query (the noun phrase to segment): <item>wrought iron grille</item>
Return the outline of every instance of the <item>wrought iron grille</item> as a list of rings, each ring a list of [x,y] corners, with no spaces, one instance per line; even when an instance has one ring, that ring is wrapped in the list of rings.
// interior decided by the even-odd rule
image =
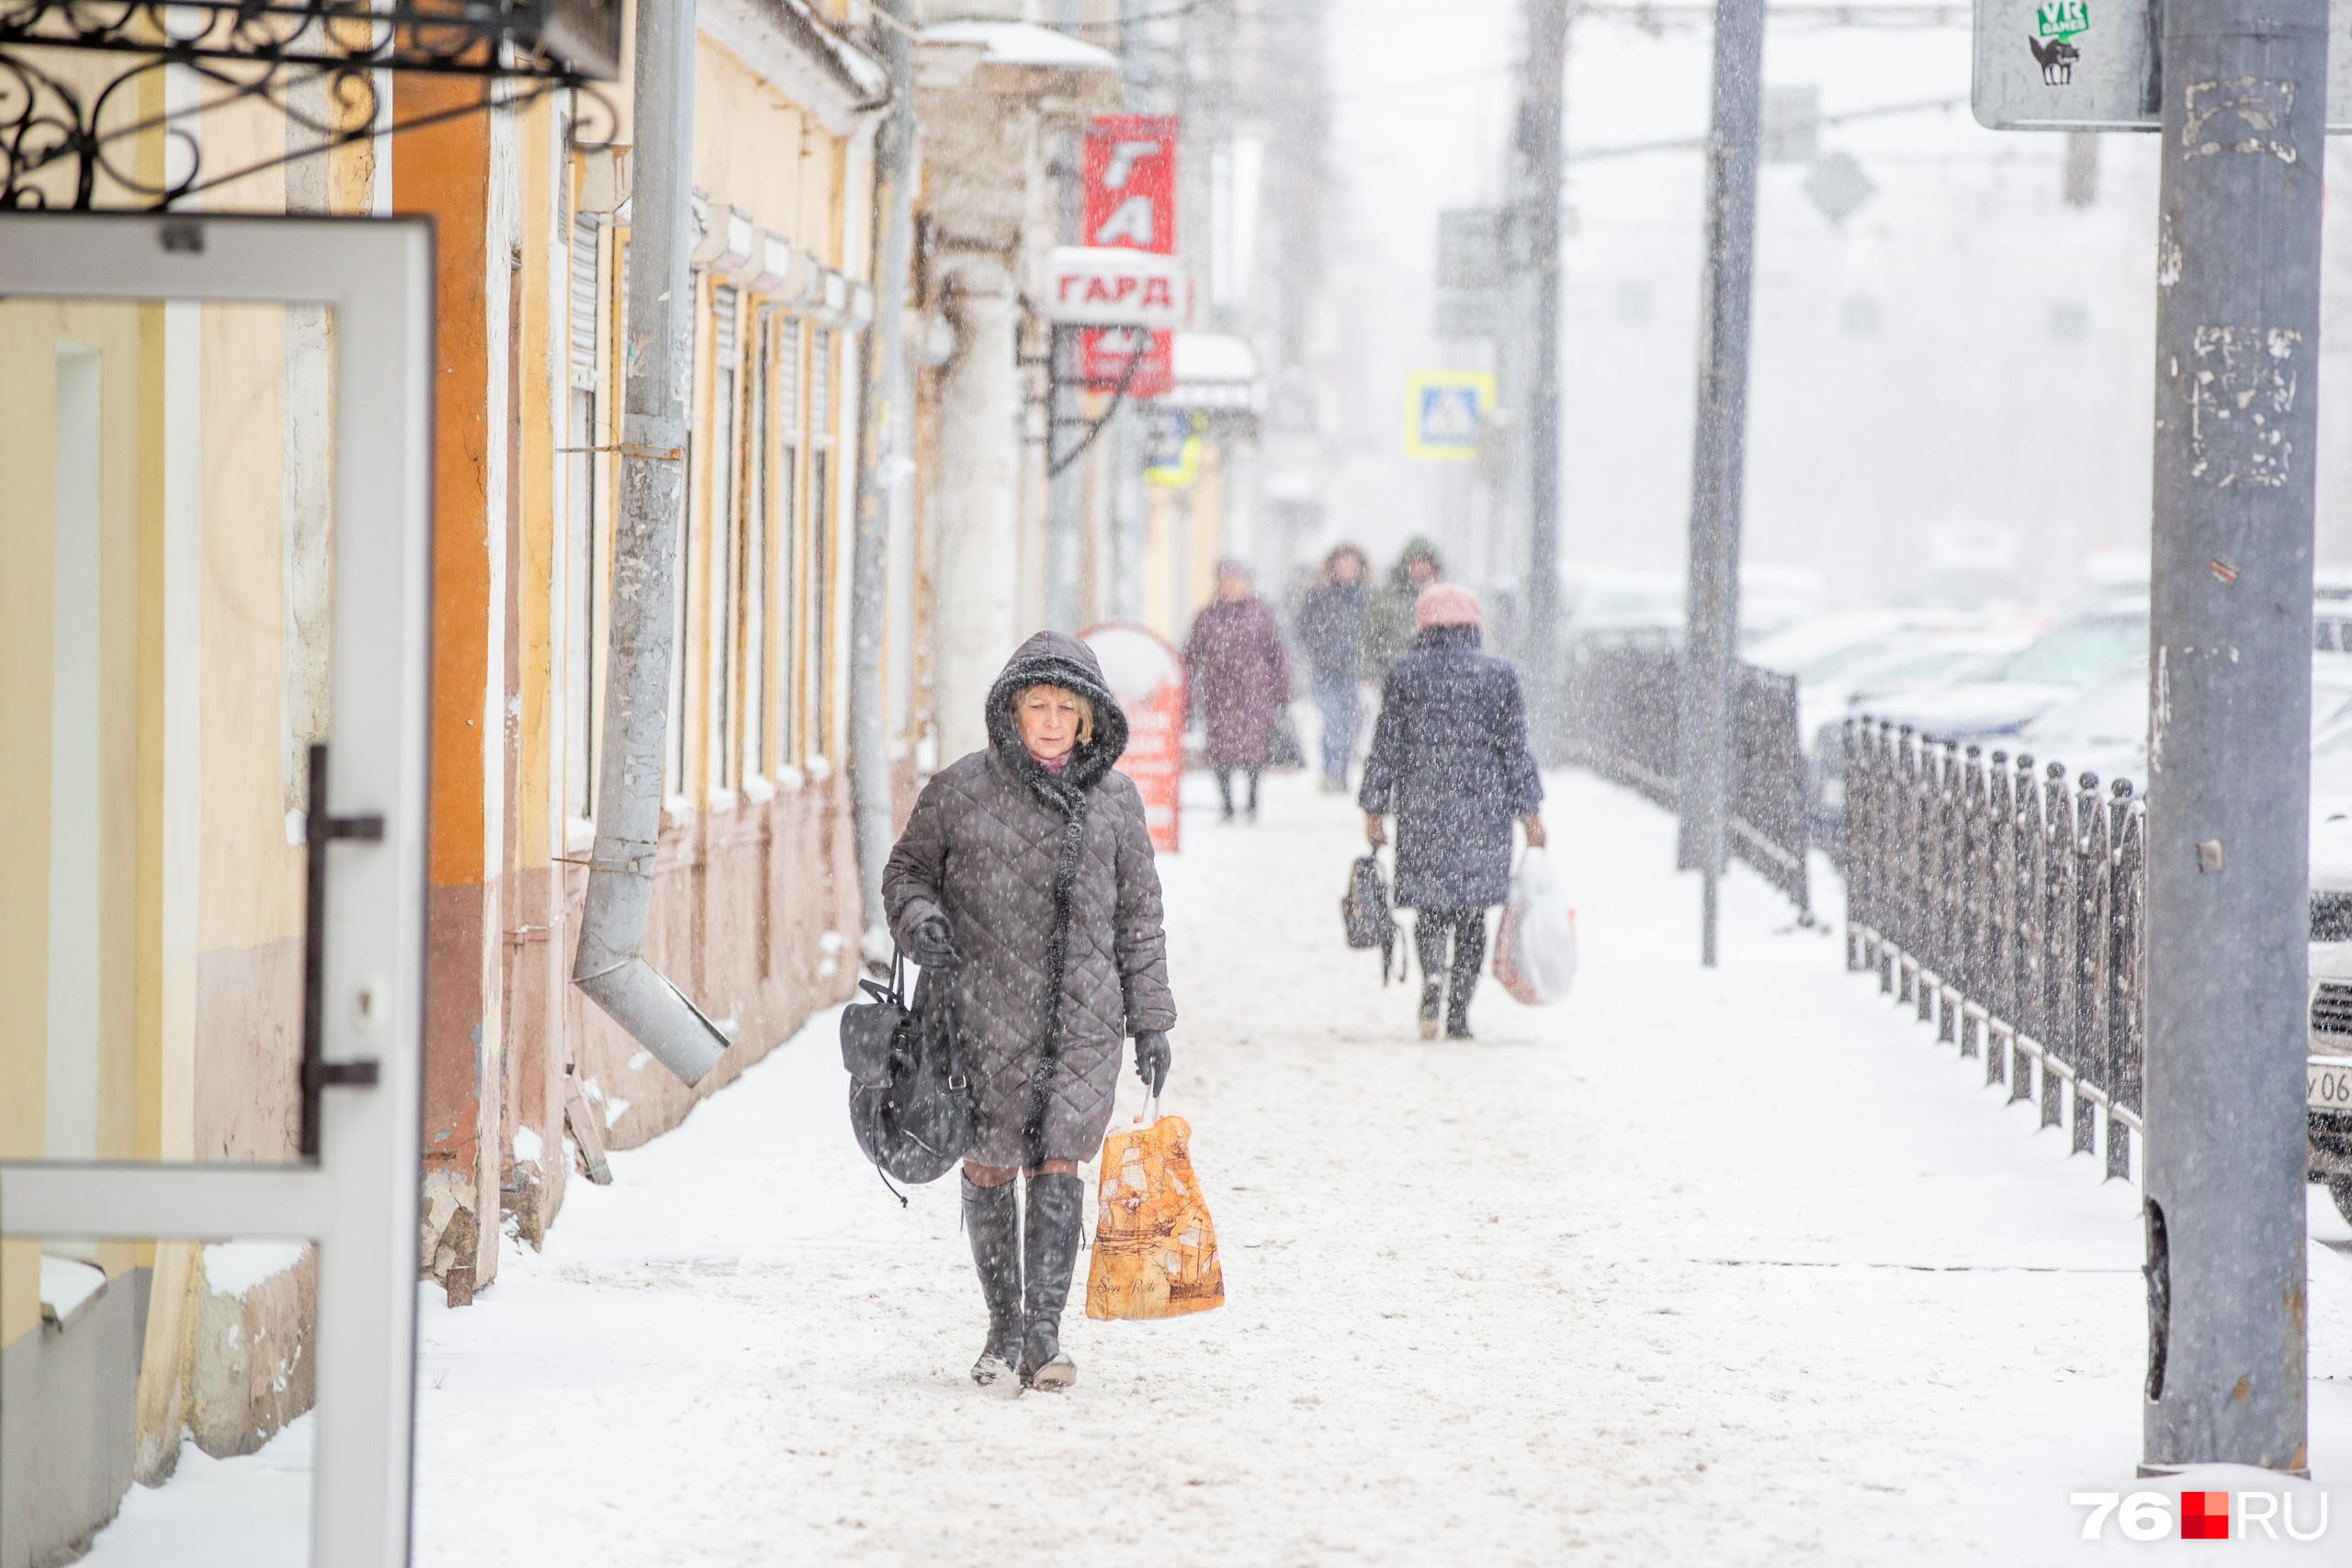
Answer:
[[[1563,730],[1566,760],[1637,791],[1668,810],[1677,808],[1682,655],[1672,648],[1589,646],[1579,650],[1566,677]],[[1728,849],[1795,904],[1801,923],[1811,924],[1806,791],[1796,685],[1794,678],[1741,663],[1736,668]]]
[[[153,209],[294,159],[350,142],[572,91],[574,143],[589,147],[608,143],[616,119],[612,104],[591,85],[617,70],[619,0],[531,0],[527,3],[371,6],[365,0],[193,0],[163,5],[143,0],[0,0],[0,208],[96,207],[102,193],[123,192],[131,204]],[[296,129],[287,152],[225,169],[205,167],[199,117],[242,103],[267,104]],[[480,97],[386,123],[381,113],[382,76],[387,71],[478,78]],[[160,90],[164,73],[177,67],[193,91],[167,96]],[[87,57],[123,57],[112,67]],[[149,155],[160,137],[164,156]]]
[[[1881,991],[1910,1004],[1966,1057],[1984,1056],[1986,1084],[2007,1084],[2011,1101],[2033,1099],[2038,1065],[2041,1124],[2064,1126],[2069,1096],[2075,1152],[2092,1152],[2102,1122],[2108,1175],[2129,1177],[2132,1132],[2143,1131],[2144,804],[2121,779],[2102,792],[2096,773],[2068,781],[2064,763],[1965,748],[1866,718],[1847,720],[1842,739],[1846,769],[1848,967],[1878,974]]]

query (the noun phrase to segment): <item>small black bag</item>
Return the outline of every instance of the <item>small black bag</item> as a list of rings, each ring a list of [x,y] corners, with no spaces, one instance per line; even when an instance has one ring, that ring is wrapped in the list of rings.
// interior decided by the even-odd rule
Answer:
[[[888,1176],[913,1185],[930,1182],[953,1168],[976,1141],[972,1098],[946,999],[947,989],[926,974],[920,987],[920,1002],[937,1010],[935,1020],[904,1003],[902,958],[895,951],[890,983],[861,979],[860,986],[874,1000],[845,1007],[841,1022],[842,1058],[851,1077],[850,1110],[854,1132],[862,1151]]]
[[[1383,954],[1383,986],[1389,982],[1396,931],[1389,904],[1388,892],[1375,851],[1354,861],[1347,892],[1340,906],[1349,947],[1362,949],[1378,947]]]

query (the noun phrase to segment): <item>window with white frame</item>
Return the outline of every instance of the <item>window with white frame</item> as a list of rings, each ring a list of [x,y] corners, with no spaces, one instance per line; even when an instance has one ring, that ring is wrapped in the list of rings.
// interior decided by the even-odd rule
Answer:
[[[833,411],[833,333],[820,326],[813,332],[810,355],[808,544],[808,596],[806,705],[808,717],[808,751],[813,755],[830,755],[834,729],[832,695],[835,547],[831,482],[834,465]]]
[[[709,548],[706,604],[708,787],[713,791],[732,789],[740,780],[736,768],[736,707],[741,687],[735,666],[735,614],[738,597],[739,319],[741,298],[737,289],[722,285],[714,288],[713,374],[707,489]]]
[[[767,709],[771,687],[767,676],[767,623],[769,598],[771,503],[769,491],[771,334],[767,329],[774,313],[764,308],[754,317],[746,357],[742,523],[740,552],[737,664],[743,690],[739,707],[741,769],[743,775],[767,776],[773,767],[768,754]]]
[[[775,426],[779,436],[774,481],[776,553],[784,575],[777,600],[775,683],[778,696],[777,728],[779,757],[796,763],[806,758],[806,748],[800,729],[807,705],[799,700],[798,633],[806,619],[799,599],[803,512],[800,491],[804,434],[802,430],[804,355],[802,349],[803,324],[797,317],[778,316],[774,326]]]
[[[592,214],[574,217],[570,246],[565,440],[567,452],[563,571],[564,803],[568,817],[593,816],[598,694],[595,688],[595,624],[604,547],[597,502],[601,421],[596,374],[604,299],[599,226]]]

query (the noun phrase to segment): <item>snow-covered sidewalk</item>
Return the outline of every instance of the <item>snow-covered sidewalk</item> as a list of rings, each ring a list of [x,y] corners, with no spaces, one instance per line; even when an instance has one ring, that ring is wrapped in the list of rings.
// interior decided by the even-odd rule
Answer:
[[[1163,859],[1180,1025],[1166,1110],[1186,1116],[1222,1247],[1227,1306],[1164,1324],[1065,1322],[1081,1381],[1069,1395],[1001,1398],[967,1382],[984,1320],[949,1179],[896,1202],[854,1148],[831,1013],[654,1145],[614,1156],[616,1186],[576,1185],[543,1254],[510,1250],[494,1286],[459,1313],[424,1295],[416,1512],[421,1564],[1098,1563],[2041,1562],[2086,1551],[2073,1490],[2133,1491],[2144,1338],[2137,1194],[1979,1083],[1983,1075],[1842,969],[1840,944],[1742,873],[1727,883],[1723,967],[1696,965],[1696,882],[1672,874],[1672,822],[1625,793],[1564,773],[1545,813],[1577,892],[1585,959],[1578,994],[1556,1010],[1523,1010],[1487,981],[1465,1043],[1416,1039],[1409,987],[1380,986],[1377,958],[1342,947],[1337,907],[1362,818],[1304,777],[1270,778],[1262,823],[1222,828],[1194,797],[1182,854]],[[2314,1484],[2352,1481],[2352,1261],[2312,1248]],[[2277,1484],[2239,1472],[2212,1485]]]

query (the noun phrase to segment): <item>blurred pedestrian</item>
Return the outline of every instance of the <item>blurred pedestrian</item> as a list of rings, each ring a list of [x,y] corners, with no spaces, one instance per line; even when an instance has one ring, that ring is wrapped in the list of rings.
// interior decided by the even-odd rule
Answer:
[[[1390,665],[1413,645],[1416,635],[1415,607],[1421,590],[1443,578],[1442,563],[1432,541],[1418,536],[1407,543],[1386,582],[1370,596],[1363,617],[1361,641],[1363,678],[1376,683],[1384,681]]]
[[[1266,763],[1279,712],[1292,699],[1291,674],[1282,636],[1271,606],[1253,593],[1250,568],[1236,558],[1217,562],[1216,596],[1195,619],[1184,652],[1191,705],[1206,730],[1205,758],[1216,779],[1224,821],[1235,818],[1232,771],[1244,770],[1248,784],[1247,813],[1253,821],[1257,814],[1260,775]]]
[[[983,1385],[1017,1374],[1022,1386],[1061,1390],[1076,1380],[1075,1363],[1058,1347],[1058,1327],[1070,1286],[1084,1206],[1077,1166],[1098,1153],[1112,1109],[1123,1037],[1134,1036],[1136,1070],[1156,1096],[1167,1077],[1175,1013],[1167,974],[1161,895],[1141,798],[1134,784],[1114,769],[1129,730],[1091,650],[1072,637],[1046,631],[1022,645],[991,688],[986,708],[989,750],[962,757],[926,784],[885,867],[885,905],[897,941],[922,969],[917,1004],[926,1028],[953,1027],[973,1097],[976,1139],[963,1164],[962,1213],[990,1319],[987,1342],[971,1375]],[[1024,1240],[1015,1178],[1028,1173]],[[944,987],[950,1005],[935,1009],[930,998]]]
[[[1442,1005],[1447,1037],[1468,1040],[1467,1010],[1485,953],[1487,909],[1508,898],[1512,860],[1511,821],[1518,818],[1531,848],[1544,845],[1540,773],[1528,747],[1521,686],[1510,665],[1480,650],[1483,613],[1476,593],[1462,585],[1437,583],[1423,590],[1417,600],[1414,646],[1390,667],[1359,797],[1370,843],[1377,849],[1387,839],[1384,816],[1396,816],[1395,901],[1418,911],[1414,941],[1423,976],[1419,1017],[1421,1037],[1436,1037]]]
[[[1359,692],[1363,665],[1361,637],[1369,592],[1370,559],[1357,546],[1343,543],[1328,553],[1315,586],[1300,597],[1294,626],[1311,671],[1315,696],[1322,719],[1323,788],[1329,793],[1344,793],[1359,727]]]

